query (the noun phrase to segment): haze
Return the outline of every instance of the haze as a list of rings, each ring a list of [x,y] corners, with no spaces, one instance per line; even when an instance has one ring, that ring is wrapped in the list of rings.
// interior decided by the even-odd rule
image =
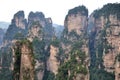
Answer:
[[[0,3],[0,11],[1,9],[0,17],[0,21],[2,21],[11,22],[11,18],[12,19],[14,14],[18,11],[20,10],[24,10],[26,18],[27,18],[28,15],[30,11],[37,12],[35,11],[40,11],[44,13],[45,15],[45,17],[51,17],[53,21],[53,23],[55,23],[63,25],[64,23],[64,19],[69,9],[73,8],[80,5],[84,5],[88,8],[89,12],[89,14],[94,10],[100,8],[105,4],[110,3],[117,3],[115,2],[119,3],[120,1],[120,0],[1,0]]]

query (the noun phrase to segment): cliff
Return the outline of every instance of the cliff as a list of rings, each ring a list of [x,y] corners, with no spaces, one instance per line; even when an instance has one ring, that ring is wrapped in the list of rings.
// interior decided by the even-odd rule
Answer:
[[[23,80],[23,77],[26,77],[26,79],[29,75],[29,78],[33,80],[33,78],[40,80],[42,80],[46,74],[45,72],[47,68],[46,66],[47,60],[47,55],[49,51],[48,50],[49,45],[54,35],[54,30],[52,26],[52,19],[50,18],[45,18],[44,14],[41,12],[35,12],[37,13],[30,12],[29,16],[28,17],[28,21],[24,18],[25,16],[23,11],[18,11],[14,16],[9,27],[6,32],[4,37],[2,46],[0,52],[0,59],[1,71],[0,73],[1,79],[6,80],[13,80],[12,74],[13,70],[15,66],[14,61],[14,53],[15,53],[12,46],[14,46],[14,45],[22,50],[25,51],[20,53],[22,54],[21,56],[23,57],[16,57],[19,58],[17,59],[22,58],[21,61],[23,64],[19,64],[20,68],[20,70],[19,74],[20,80]],[[18,41],[24,40],[25,39],[29,40],[32,44],[31,46],[33,47],[33,51],[31,52],[31,48],[30,50],[27,45],[16,45],[14,44]],[[32,67],[30,67],[31,65],[32,64],[27,61],[31,61],[31,59],[27,54],[29,53],[33,53],[34,57],[34,61],[36,62],[34,66],[35,68],[34,72],[35,70],[34,76],[30,76],[33,75]],[[28,72],[32,74],[26,75],[26,71],[28,73],[26,69],[30,69]],[[28,52],[26,54],[27,55],[24,55],[24,52]],[[5,75],[6,76],[2,76],[4,73]],[[22,69],[21,71],[21,67],[22,65]],[[13,74],[16,75],[17,73]],[[9,77],[7,76],[11,76],[12,77]],[[23,75],[24,73],[25,75],[25,76]],[[21,42],[20,44],[22,44]],[[26,42],[25,44],[27,44]],[[6,68],[6,72],[5,70]]]
[[[32,25],[36,23],[40,24],[40,26],[44,27],[42,28],[42,32],[45,32],[43,33],[44,35],[44,39],[47,40],[51,40],[54,35],[54,30],[52,26],[52,19],[50,18],[45,18],[44,14],[41,12],[37,12],[33,13],[35,12],[30,12],[28,18],[28,27],[31,28],[29,27],[34,26]]]
[[[4,39],[4,45],[8,44],[10,42],[15,39],[19,39],[17,40],[24,38],[26,36],[27,30],[27,21],[24,16],[24,12],[22,11],[18,11],[14,16],[11,22],[11,23],[8,28],[5,34]]]
[[[90,40],[89,44],[90,48],[90,53],[92,57],[91,60],[91,64],[92,68],[96,66],[97,69],[103,71],[101,70],[105,71],[100,74],[105,75],[109,76],[107,77],[103,77],[103,80],[108,78],[108,80],[111,76],[111,80],[116,79],[114,80],[119,80],[119,72],[119,68],[115,66],[117,65],[116,64],[118,65],[119,64],[117,60],[116,59],[116,58],[119,54],[120,49],[119,48],[120,44],[119,46],[119,40],[120,40],[119,36],[120,30],[119,32],[120,28],[120,20],[119,16],[120,10],[117,8],[120,7],[120,5],[118,4],[108,4],[106,5],[105,5],[99,10],[94,11],[90,18],[89,19],[89,25],[91,28],[90,32],[91,32]],[[118,71],[116,71],[116,67],[118,69]],[[91,75],[94,75],[94,73],[92,74],[91,72]],[[96,76],[100,76],[99,74]],[[115,73],[115,74],[113,73],[114,71]]]
[[[27,35],[28,39],[32,42],[35,37],[36,39],[36,37],[40,39],[38,40],[42,40],[43,38],[43,28],[40,23],[39,25],[39,22],[32,22],[31,27],[30,27]]]
[[[15,49],[13,49],[14,55],[14,60],[13,64],[14,64],[13,74],[14,78],[12,79],[17,80],[15,79],[20,80],[27,80],[25,79],[29,80],[27,79],[32,80],[34,80],[34,64],[35,64],[34,60],[33,51],[31,43],[27,40],[21,40],[23,41],[18,41],[14,44],[16,45],[12,47]]]
[[[30,80],[65,80],[120,80],[120,37],[119,39],[120,33],[120,6],[119,2],[114,4],[108,4],[103,6],[103,8],[96,10],[88,17],[88,11],[86,7],[84,6],[79,6],[69,10],[68,13],[65,18],[64,25],[64,29],[62,33],[61,32],[61,37],[57,38],[55,35],[54,28],[52,26],[52,19],[50,18],[46,18],[44,14],[41,12],[30,12],[28,18],[28,23],[27,21],[24,17],[24,13],[23,11],[19,11],[15,14],[7,31],[5,34],[3,41],[3,45],[1,46],[0,53],[0,79],[5,80],[12,80],[16,79],[21,80],[25,80],[23,79]]]
[[[54,30],[52,26],[52,19],[50,18],[45,18],[44,14],[41,12],[30,12],[28,18],[28,29],[27,40],[28,38],[31,42],[32,41],[33,44],[32,44],[36,63],[35,66],[35,79],[42,80],[47,77],[44,76],[48,74],[47,72],[46,74],[47,70],[47,58],[50,58],[48,57],[47,56],[48,52],[49,52],[48,48],[51,41],[54,35]]]
[[[3,41],[3,39],[5,32],[5,30],[1,28],[0,29],[0,47]]]
[[[87,23],[88,11],[85,6],[79,6],[74,8],[70,10],[69,9],[67,16],[66,16],[64,24],[65,28],[63,32],[61,46],[63,50],[64,54],[61,55],[62,59],[63,59],[60,66],[58,70],[57,79],[60,80],[68,80],[66,79],[73,80],[89,80],[89,72],[88,68],[89,64],[89,57],[87,44],[88,42],[86,34]],[[64,76],[64,78],[61,77]]]
[[[0,69],[1,71],[0,76],[1,76],[0,78],[4,80],[13,80],[13,76],[12,73],[14,65],[13,64],[13,57],[12,46],[16,40],[20,40],[25,38],[27,31],[27,22],[25,18],[24,17],[24,12],[22,11],[20,11],[16,13],[13,18],[10,25],[9,26],[9,27],[6,32],[3,38],[2,47],[1,45],[0,54],[0,61],[1,69]]]
[[[52,45],[50,47],[50,57],[48,59],[47,63],[47,67],[48,71],[50,71],[56,75],[58,72],[58,68],[60,64],[60,63],[57,58],[57,56],[59,52],[59,48]]]
[[[86,29],[87,29],[87,22],[88,14],[88,10],[83,6],[78,6],[80,7],[76,7],[73,9],[69,10],[68,14],[65,19],[64,25],[68,30],[68,32],[74,31],[78,34],[80,35],[82,32],[83,31]]]

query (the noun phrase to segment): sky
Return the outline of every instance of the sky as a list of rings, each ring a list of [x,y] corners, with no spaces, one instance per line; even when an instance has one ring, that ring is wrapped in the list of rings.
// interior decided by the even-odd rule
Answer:
[[[66,14],[67,16],[68,10],[80,5],[84,5],[88,8],[89,12],[89,14],[93,12],[96,9],[101,8],[104,4],[111,3],[116,3],[116,2],[120,3],[120,0],[0,0],[0,21],[11,22],[11,18],[12,19],[14,14],[20,10],[23,10],[25,14],[26,19],[27,18],[30,11],[36,12],[37,11],[43,12],[46,18],[49,17],[51,17],[53,22],[54,23],[62,25],[64,24],[64,21]]]

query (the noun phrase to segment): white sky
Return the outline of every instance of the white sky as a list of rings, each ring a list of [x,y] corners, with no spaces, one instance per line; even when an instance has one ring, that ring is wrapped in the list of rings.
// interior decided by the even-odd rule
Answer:
[[[12,19],[14,14],[18,11],[20,10],[24,10],[26,18],[27,18],[29,12],[31,11],[36,12],[36,11],[40,11],[44,13],[45,17],[51,17],[53,21],[53,23],[61,24],[62,25],[64,24],[64,20],[67,13],[69,9],[73,8],[80,5],[84,5],[88,8],[89,12],[89,14],[94,10],[102,7],[104,4],[109,3],[113,3],[117,2],[120,3],[120,0],[0,0],[0,21],[2,21],[11,22],[11,18]]]

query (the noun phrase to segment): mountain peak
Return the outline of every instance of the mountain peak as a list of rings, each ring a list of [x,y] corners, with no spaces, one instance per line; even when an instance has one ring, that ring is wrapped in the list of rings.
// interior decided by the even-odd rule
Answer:
[[[22,17],[24,18],[25,17],[24,12],[25,11],[20,10],[22,11],[18,11],[14,16],[14,18],[17,17],[19,18]]]

